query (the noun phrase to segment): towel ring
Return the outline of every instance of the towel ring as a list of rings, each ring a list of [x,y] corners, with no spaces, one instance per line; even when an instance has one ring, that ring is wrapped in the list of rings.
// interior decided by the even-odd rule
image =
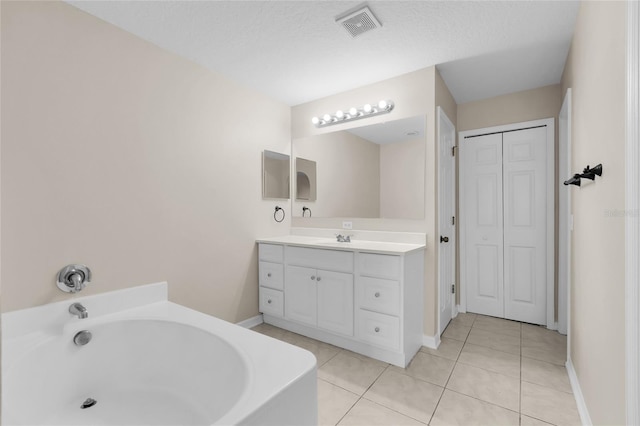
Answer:
[[[275,207],[274,216],[274,220],[279,223],[283,221],[285,218],[285,213],[284,209],[278,206]],[[282,211],[282,216],[280,220],[279,218],[278,220],[277,215],[279,211]]]

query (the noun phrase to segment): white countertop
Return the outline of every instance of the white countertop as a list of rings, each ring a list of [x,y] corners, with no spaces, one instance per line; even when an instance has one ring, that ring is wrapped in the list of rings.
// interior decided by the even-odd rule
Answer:
[[[354,239],[350,242],[337,242],[335,238],[327,238],[308,236],[292,235],[257,239],[257,243],[265,243],[289,245],[325,249],[351,251],[385,253],[398,255],[407,253],[425,248],[425,244],[417,244],[360,240]]]

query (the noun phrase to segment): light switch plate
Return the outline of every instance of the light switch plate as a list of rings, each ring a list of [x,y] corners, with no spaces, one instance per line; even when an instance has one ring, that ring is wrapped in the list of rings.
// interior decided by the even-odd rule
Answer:
[[[352,221],[343,221],[342,224],[342,228],[345,229],[352,229],[353,227]]]

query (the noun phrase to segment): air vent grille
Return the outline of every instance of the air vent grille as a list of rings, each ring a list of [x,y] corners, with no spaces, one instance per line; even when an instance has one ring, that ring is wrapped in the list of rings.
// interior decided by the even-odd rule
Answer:
[[[354,38],[364,33],[383,26],[380,23],[367,6],[343,17],[336,19],[336,22],[342,25],[349,33]]]

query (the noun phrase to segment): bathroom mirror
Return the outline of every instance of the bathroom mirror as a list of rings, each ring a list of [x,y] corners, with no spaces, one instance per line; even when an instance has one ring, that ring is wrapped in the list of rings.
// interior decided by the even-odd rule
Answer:
[[[290,199],[290,159],[289,155],[279,153],[271,151],[265,150],[262,156],[262,167],[263,199]]]
[[[297,157],[295,159],[296,186],[296,201],[316,201],[316,163],[317,162]]]
[[[303,217],[303,207],[311,208],[314,217],[388,218],[393,219],[424,219],[424,207],[426,148],[426,116],[418,116],[409,118],[364,126],[293,140],[292,153],[297,162],[298,158],[316,163],[316,193],[315,200],[300,199],[297,194],[293,203],[293,216]],[[294,183],[298,192],[298,177]]]

